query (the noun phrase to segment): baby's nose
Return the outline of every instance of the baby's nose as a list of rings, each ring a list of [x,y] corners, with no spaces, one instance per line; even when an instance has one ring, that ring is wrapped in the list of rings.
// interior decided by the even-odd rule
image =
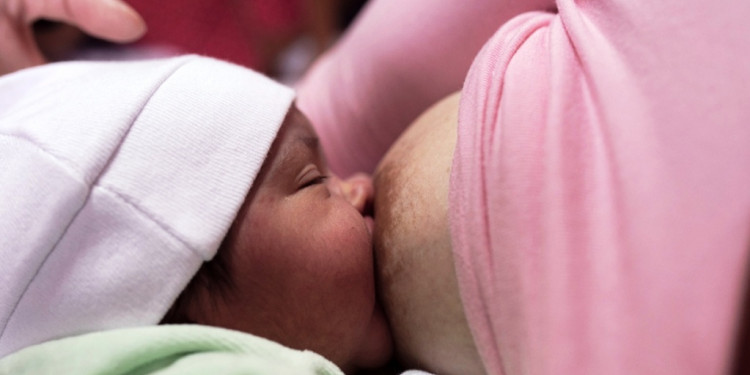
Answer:
[[[334,190],[340,194],[353,206],[361,213],[365,214],[369,206],[374,195],[374,189],[372,179],[371,177],[363,173],[358,173],[346,179],[342,179],[334,178],[335,185]]]

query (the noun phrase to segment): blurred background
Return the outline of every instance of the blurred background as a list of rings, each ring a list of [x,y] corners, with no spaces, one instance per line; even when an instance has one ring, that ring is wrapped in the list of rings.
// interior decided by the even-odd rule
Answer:
[[[195,53],[223,59],[254,69],[288,84],[294,84],[313,60],[331,46],[350,24],[368,0],[182,0],[176,1],[124,0],[143,16],[148,26],[148,31],[142,39],[132,44],[116,45],[86,36],[75,27],[46,20],[39,20],[34,26],[35,35],[43,54],[51,61],[78,59],[99,60],[124,60],[168,56],[185,53]]]

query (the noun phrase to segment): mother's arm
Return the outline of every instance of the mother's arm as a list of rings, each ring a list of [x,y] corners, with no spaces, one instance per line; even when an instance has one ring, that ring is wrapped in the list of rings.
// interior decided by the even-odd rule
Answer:
[[[308,115],[319,132],[334,171],[344,175],[359,171],[371,172],[394,140],[417,116],[438,100],[460,89],[472,60],[482,46],[497,29],[509,19],[524,12],[554,8],[554,0],[479,0],[475,1],[449,0],[371,0],[363,12],[335,47],[314,65],[299,86],[299,108]]]

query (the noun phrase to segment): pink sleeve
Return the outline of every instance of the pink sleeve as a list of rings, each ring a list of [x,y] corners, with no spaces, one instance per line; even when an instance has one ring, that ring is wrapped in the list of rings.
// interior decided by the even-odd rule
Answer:
[[[508,19],[525,11],[554,6],[553,0],[462,1],[458,0],[373,0],[332,52],[322,58],[305,77],[299,86],[298,106],[310,119],[318,131],[333,171],[345,175],[359,171],[372,172],[375,166],[390,145],[406,126],[430,105],[448,94],[459,90],[473,58],[487,39]]]
[[[451,222],[457,272],[466,313],[488,374],[722,374],[728,369],[750,246],[750,73],[750,22],[750,1],[705,2],[696,0],[634,1],[558,1],[559,14],[529,13],[509,21],[485,46],[473,64],[464,87],[459,117],[459,133],[451,180]]]

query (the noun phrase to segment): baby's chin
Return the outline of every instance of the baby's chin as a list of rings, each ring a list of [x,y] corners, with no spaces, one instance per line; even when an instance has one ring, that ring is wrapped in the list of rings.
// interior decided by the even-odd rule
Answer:
[[[372,317],[367,328],[365,337],[363,342],[353,359],[353,367],[369,369],[377,368],[386,365],[391,358],[393,353],[393,341],[390,329],[380,304],[376,302]]]

